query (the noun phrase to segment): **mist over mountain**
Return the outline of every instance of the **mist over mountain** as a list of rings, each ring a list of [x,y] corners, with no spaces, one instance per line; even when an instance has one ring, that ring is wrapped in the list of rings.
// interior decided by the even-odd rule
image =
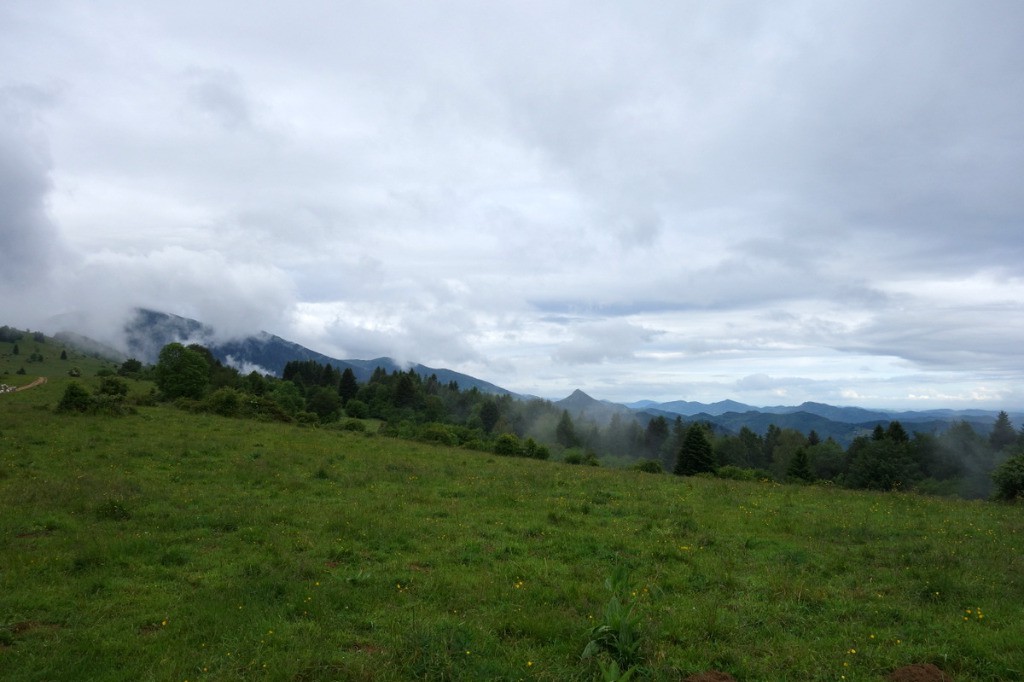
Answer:
[[[771,424],[781,428],[791,428],[806,434],[813,430],[823,439],[830,438],[845,446],[857,436],[869,433],[876,426],[899,420],[910,432],[939,433],[958,421],[967,421],[981,433],[987,433],[997,415],[997,411],[938,409],[923,411],[890,411],[807,402],[794,406],[777,405],[758,407],[727,399],[711,403],[681,400],[663,402],[643,400],[622,404],[594,398],[578,388],[565,398],[553,401],[554,406],[567,410],[574,419],[580,418],[605,426],[617,416],[622,419],[638,419],[643,425],[659,416],[673,422],[678,416],[687,421],[706,421],[722,433],[735,434],[745,427],[763,435]],[[455,382],[463,389],[475,388],[485,393],[528,398],[487,381],[449,369],[429,367],[421,364],[401,364],[388,357],[368,359],[345,359],[335,358],[266,332],[230,339],[221,337],[213,325],[194,319],[139,307],[124,326],[123,347],[126,353],[72,331],[60,332],[60,338],[70,344],[117,359],[134,357],[148,364],[156,363],[161,348],[171,342],[203,344],[220,361],[245,373],[255,372],[280,376],[289,361],[313,361],[342,370],[350,368],[359,382],[366,382],[378,367],[388,372],[412,370],[424,377],[434,375],[443,383]],[[1011,414],[1016,423],[1024,422],[1024,414]]]
[[[735,434],[745,427],[763,436],[770,425],[792,429],[805,434],[815,431],[821,439],[831,438],[846,448],[857,436],[869,435],[878,424],[884,427],[893,421],[901,421],[910,432],[941,433],[957,422],[966,421],[980,433],[988,433],[996,416],[997,412],[944,410],[925,413],[872,411],[861,408],[846,408],[817,403],[806,403],[799,406],[779,406],[760,408],[728,400],[707,404],[689,401],[673,401],[661,403],[647,399],[626,405],[595,399],[577,388],[572,394],[552,404],[568,411],[574,419],[585,419],[606,427],[616,415],[622,418],[636,418],[645,426],[652,419],[662,417],[671,422],[678,418],[709,423],[721,434]]]
[[[578,388],[573,393],[563,399],[553,402],[556,406],[566,410],[574,417],[580,416],[603,425],[609,423],[615,415],[632,418],[635,416],[635,410],[625,405],[595,399]]]
[[[745,426],[762,436],[772,424],[780,428],[790,428],[805,434],[813,430],[823,439],[831,437],[843,446],[849,445],[856,436],[869,434],[877,425],[885,426],[894,421],[900,421],[909,432],[941,433],[957,422],[969,422],[978,433],[987,434],[998,415],[998,411],[970,410],[890,411],[872,410],[856,407],[841,407],[809,402],[796,406],[753,407],[730,401],[721,401],[708,405],[684,401],[674,401],[663,403],[647,400],[636,403],[644,406],[638,410],[639,415],[660,416],[671,419],[681,416],[690,421],[707,421],[724,433],[736,433]],[[723,411],[722,407],[729,404],[740,406],[741,410]],[[1011,419],[1019,424],[1024,414],[1010,414]]]
[[[366,382],[378,367],[388,372],[413,370],[424,378],[435,374],[441,383],[455,382],[463,389],[477,388],[480,392],[502,395],[513,393],[506,389],[468,375],[444,368],[433,368],[420,364],[402,365],[387,356],[371,359],[340,359],[331,357],[269,333],[263,332],[245,337],[226,340],[219,339],[214,327],[193,319],[146,309],[137,309],[124,330],[129,354],[146,363],[155,363],[162,347],[169,343],[176,342],[187,344],[196,343],[207,347],[218,360],[245,373],[253,371],[280,376],[287,362],[311,360],[341,370],[350,368],[359,382]]]

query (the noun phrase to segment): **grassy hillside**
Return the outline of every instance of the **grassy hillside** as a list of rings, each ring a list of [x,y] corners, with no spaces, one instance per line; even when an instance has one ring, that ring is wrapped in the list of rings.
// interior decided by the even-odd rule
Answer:
[[[494,456],[347,432],[192,415],[167,407],[142,408],[130,417],[55,415],[52,410],[68,380],[53,370],[49,384],[0,398],[0,680],[401,680],[414,679],[587,680],[599,677],[598,659],[579,659],[596,626],[608,620],[606,579],[622,567],[630,571],[621,599],[636,606],[639,655],[646,678],[667,681],[715,668],[742,680],[877,680],[900,664],[933,662],[959,680],[1024,680],[1024,509],[987,503],[645,474]]]
[[[21,386],[29,383],[37,377],[67,377],[69,371],[77,368],[84,376],[93,376],[102,368],[116,370],[118,363],[95,354],[84,353],[74,347],[63,344],[53,338],[27,332],[20,332],[21,338],[15,341],[7,341],[0,339],[0,383],[12,386]],[[5,326],[6,335],[19,332]],[[60,359],[63,352],[66,359]]]

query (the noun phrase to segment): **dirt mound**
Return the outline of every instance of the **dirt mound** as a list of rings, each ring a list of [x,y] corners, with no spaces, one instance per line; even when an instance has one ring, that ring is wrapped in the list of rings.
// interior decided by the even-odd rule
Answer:
[[[916,664],[902,667],[895,670],[885,677],[890,682],[952,682],[952,678],[936,666],[932,664]]]
[[[692,675],[684,679],[684,682],[737,682],[735,678],[729,674],[718,671],[709,671]]]

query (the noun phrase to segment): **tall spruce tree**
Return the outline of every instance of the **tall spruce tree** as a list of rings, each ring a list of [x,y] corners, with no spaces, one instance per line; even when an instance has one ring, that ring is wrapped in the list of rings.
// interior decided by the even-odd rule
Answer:
[[[350,367],[346,367],[342,373],[339,382],[338,392],[343,406],[357,395],[359,388],[354,372]]]
[[[705,472],[713,472],[715,468],[715,460],[712,445],[705,429],[701,424],[692,423],[687,430],[682,443],[674,471],[675,475],[692,475]]]
[[[990,444],[994,450],[998,451],[1017,442],[1017,435],[1006,411],[1001,411],[998,416],[993,426],[989,439]]]
[[[787,479],[806,481],[813,481],[813,475],[810,468],[809,459],[806,449],[801,447],[796,450],[786,470]]]
[[[496,402],[492,399],[488,398],[481,405],[479,414],[481,422],[485,432],[490,433],[498,422],[500,418],[500,411]]]
[[[556,441],[564,447],[569,448],[579,445],[579,439],[576,433],[573,422],[567,410],[563,410],[560,420],[556,428]]]

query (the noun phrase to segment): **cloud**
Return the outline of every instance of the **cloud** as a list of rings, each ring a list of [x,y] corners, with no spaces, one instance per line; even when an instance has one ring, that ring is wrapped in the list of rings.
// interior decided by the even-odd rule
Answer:
[[[97,324],[117,328],[133,307],[143,307],[197,319],[213,326],[220,339],[261,332],[261,326],[280,327],[282,317],[292,304],[292,288],[288,277],[274,266],[257,263],[232,261],[224,253],[168,247],[141,254],[121,253],[108,251],[89,254],[77,268],[65,277],[66,299],[72,310],[82,298],[109,312],[109,316],[99,316]],[[110,332],[94,328],[94,332],[108,337]]]
[[[49,280],[51,269],[59,258],[60,247],[57,230],[47,212],[47,198],[52,186],[50,177],[52,162],[45,138],[40,132],[39,118],[52,97],[46,92],[30,86],[0,86],[0,251],[3,255],[3,264],[0,268],[0,283],[14,290],[27,290]]]
[[[657,332],[635,325],[623,320],[599,320],[570,324],[568,328],[571,338],[558,346],[552,357],[556,362],[571,364],[595,364],[607,361],[634,357],[637,350],[656,336]]]
[[[904,402],[909,395],[1010,396],[1021,378],[1015,342],[1024,324],[1020,293],[1024,199],[1016,180],[1024,161],[1024,49],[1018,35],[1024,9],[1008,3],[937,7],[919,0],[891,5],[719,2],[479,4],[469,2],[259,5],[151,2],[128,13],[103,2],[80,8],[44,1],[0,6],[0,229],[4,323],[34,323],[38,312],[88,310],[96,328],[112,327],[128,305],[147,305],[202,319],[232,334],[259,328],[349,357],[385,355],[473,372],[521,391],[560,396],[581,385],[610,398],[766,399],[777,389],[794,398]]]
[[[251,127],[253,117],[250,103],[240,79],[235,72],[197,68],[186,69],[185,77],[187,82],[187,99],[199,114],[208,119],[227,131],[232,131]]]

